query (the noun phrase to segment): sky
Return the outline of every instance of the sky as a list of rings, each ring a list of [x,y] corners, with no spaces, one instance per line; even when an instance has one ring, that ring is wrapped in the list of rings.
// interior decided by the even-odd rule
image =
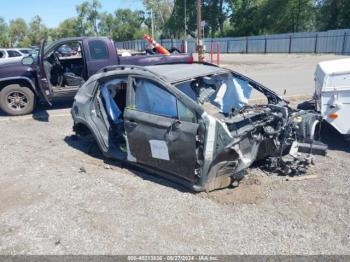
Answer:
[[[35,15],[39,15],[43,20],[44,24],[48,27],[57,27],[64,19],[76,16],[76,12],[75,7],[85,1],[83,0],[0,0],[0,17],[3,17],[8,23],[11,19],[22,18],[29,22]],[[100,0],[102,7],[102,11],[112,12],[117,9],[122,8],[139,9],[143,9],[142,0]]]

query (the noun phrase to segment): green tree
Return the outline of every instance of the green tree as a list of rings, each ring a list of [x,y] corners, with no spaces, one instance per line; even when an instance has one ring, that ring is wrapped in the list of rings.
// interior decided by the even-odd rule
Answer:
[[[78,30],[80,35],[98,35],[98,25],[99,11],[97,10],[101,9],[101,4],[99,0],[92,0],[91,2],[87,1],[84,2],[76,7],[76,10],[78,14],[77,20],[78,24]]]
[[[205,32],[208,32],[211,37],[220,35],[224,35],[224,24],[228,17],[230,12],[230,0],[202,0],[202,18],[206,23]],[[184,36],[185,7],[185,0],[176,0],[174,6],[172,14],[167,23],[163,31],[172,37],[179,37]],[[186,10],[187,30],[186,35],[191,35],[192,37],[196,37],[197,23],[197,1],[186,0]]]
[[[342,0],[344,1],[341,1],[340,9],[339,22],[339,28],[350,28],[350,1]]]
[[[35,16],[29,24],[29,29],[28,38],[30,39],[31,43],[31,45],[35,45],[37,46],[39,45],[41,40],[46,39],[48,38],[49,32],[47,28],[43,23],[42,18],[39,16]]]
[[[32,43],[29,37],[28,36],[24,36],[24,38],[20,40],[17,46],[21,48],[27,48],[32,46]]]
[[[232,33],[237,36],[242,36],[264,34],[269,34],[293,32],[308,31],[315,30],[315,17],[316,11],[314,3],[314,0],[235,0],[231,0],[230,6],[232,11],[230,20],[232,27]]]
[[[350,0],[320,0],[316,2],[317,14],[317,24],[319,30],[327,30],[343,28],[350,28]]]
[[[107,36],[112,36],[113,32],[113,31],[115,28],[115,19],[112,13],[111,15],[110,13],[104,12],[105,13],[101,13],[99,19],[99,24],[98,26],[100,35]]]
[[[260,12],[260,19],[264,20],[262,33],[282,33],[291,32],[310,31],[315,29],[315,11],[314,0],[267,0],[262,6]]]
[[[0,18],[0,47],[4,48],[9,47],[10,43],[10,41],[8,33],[8,26],[4,19],[1,16]]]
[[[76,6],[76,10],[78,14],[77,19],[77,26],[79,34],[79,36],[87,36],[91,30],[89,27],[90,27],[89,23],[86,21],[87,19],[89,7],[89,2],[84,2],[80,5]]]
[[[78,22],[76,18],[70,18],[66,19],[62,22],[59,25],[56,30],[56,36],[55,38],[74,37],[75,37],[80,35],[80,33],[77,26]]]
[[[88,18],[91,22],[93,25],[95,35],[98,35],[98,25],[99,11],[97,10],[101,9],[101,2],[100,4],[99,0],[93,0],[90,6],[90,10]]]
[[[154,23],[155,33],[156,37],[161,35],[162,37],[166,37],[168,31],[166,27],[166,24],[169,19],[172,15],[174,6],[174,0],[143,0],[143,3],[145,8],[147,12],[148,17],[145,21],[145,23],[148,27],[150,32],[151,30],[151,11],[152,9]]]
[[[203,20],[206,21],[206,31],[209,32],[211,37],[214,37],[219,35],[224,35],[224,23],[227,18],[228,18],[229,10],[228,6],[229,2],[230,1],[224,0],[204,0],[203,3]]]
[[[115,17],[114,22],[115,26],[112,33],[113,39],[117,41],[129,40],[142,38],[142,34],[145,32],[145,28],[142,27],[144,19],[144,13],[141,11],[133,11],[129,9],[118,9],[115,13]]]
[[[174,6],[172,14],[168,20],[165,27],[169,36],[174,38],[178,38],[189,35],[196,38],[195,34],[197,26],[197,5],[196,1],[186,0],[186,12],[187,32],[185,32],[185,0],[176,0]]]
[[[262,4],[262,0],[231,0],[230,4],[231,14],[230,20],[232,25],[234,36],[243,36],[254,35],[258,34],[262,31],[262,25],[265,23],[261,19],[261,12],[260,12]]]
[[[11,42],[11,46],[15,46],[19,45],[19,43],[23,41],[24,38],[27,34],[28,28],[26,23],[23,18],[18,18],[14,20],[12,20],[10,21],[9,26],[9,35]]]

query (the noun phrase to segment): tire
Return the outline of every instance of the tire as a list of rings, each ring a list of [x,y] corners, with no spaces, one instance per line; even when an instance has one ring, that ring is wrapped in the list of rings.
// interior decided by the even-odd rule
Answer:
[[[0,106],[3,111],[9,115],[14,116],[23,115],[32,113],[35,105],[35,97],[33,92],[27,87],[16,84],[12,84],[7,86],[1,90],[0,95]]]

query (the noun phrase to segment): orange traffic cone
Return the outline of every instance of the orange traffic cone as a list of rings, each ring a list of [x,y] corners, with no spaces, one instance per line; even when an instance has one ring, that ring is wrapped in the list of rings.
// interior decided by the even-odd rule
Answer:
[[[156,41],[146,34],[144,34],[144,38],[152,45],[153,45],[160,54],[169,55],[170,55],[169,51],[165,48],[156,42]]]

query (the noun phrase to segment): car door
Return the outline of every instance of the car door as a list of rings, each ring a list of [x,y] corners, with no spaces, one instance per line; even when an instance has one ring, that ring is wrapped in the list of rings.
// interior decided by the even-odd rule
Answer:
[[[129,151],[133,158],[138,163],[155,168],[168,174],[177,176],[191,182],[195,180],[198,166],[197,145],[196,138],[199,125],[195,119],[195,113],[187,110],[187,115],[192,113],[194,117],[183,119],[180,118],[178,112],[180,106],[183,113],[185,105],[162,85],[149,79],[137,77],[132,77],[129,79],[128,98],[128,105],[124,113],[124,124],[128,142]]]
[[[45,44],[45,40],[42,40],[38,57],[38,68],[37,72],[38,80],[38,84],[41,92],[45,100],[51,105],[50,101],[54,94],[53,91],[51,84],[48,78],[48,73],[45,69],[45,65],[44,60],[45,56],[44,51]]]

